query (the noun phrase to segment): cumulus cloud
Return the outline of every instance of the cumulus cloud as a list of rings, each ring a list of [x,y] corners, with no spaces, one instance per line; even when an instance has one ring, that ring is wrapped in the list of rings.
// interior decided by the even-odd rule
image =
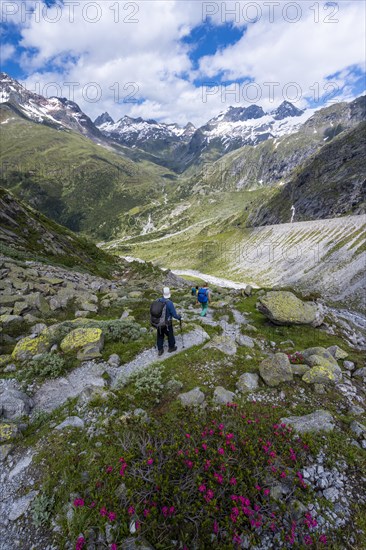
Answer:
[[[24,83],[31,89],[47,95],[60,95],[74,99],[91,118],[107,110],[116,120],[126,114],[184,124],[190,120],[198,126],[231,104],[247,105],[255,101],[268,109],[285,99],[293,100],[299,106],[306,106],[318,94],[323,96],[330,92],[329,75],[335,75],[333,81],[345,98],[351,95],[355,67],[364,69],[364,2],[347,1],[337,4],[321,2],[216,2],[168,0],[119,2],[108,0],[93,2],[89,0],[67,1],[48,7],[40,1],[28,0],[27,9],[12,16],[21,33],[20,45],[23,52],[19,60],[27,77]],[[198,69],[194,68],[190,54],[195,44],[188,45],[181,39],[204,22],[207,17],[214,26],[229,23],[243,31],[241,39],[199,60]],[[207,92],[204,82],[211,82],[212,88]],[[223,81],[235,81],[227,89]],[[298,86],[286,86],[295,82]],[[314,11],[317,4],[320,11]]]

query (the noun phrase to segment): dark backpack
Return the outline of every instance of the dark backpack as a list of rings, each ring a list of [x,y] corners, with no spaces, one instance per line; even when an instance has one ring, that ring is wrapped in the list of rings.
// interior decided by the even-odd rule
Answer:
[[[156,328],[162,328],[166,326],[166,321],[167,305],[165,301],[155,300],[150,307],[150,315],[151,325]]]
[[[208,290],[204,288],[199,288],[197,296],[198,302],[203,303],[207,303],[208,301]]]

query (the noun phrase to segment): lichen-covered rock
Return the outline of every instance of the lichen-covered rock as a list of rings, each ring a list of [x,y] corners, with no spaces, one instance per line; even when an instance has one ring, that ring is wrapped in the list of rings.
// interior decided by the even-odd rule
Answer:
[[[283,382],[288,382],[293,380],[293,374],[289,360],[287,355],[283,353],[277,353],[262,361],[259,367],[259,371],[262,378],[267,385],[272,386],[276,386]]]
[[[293,374],[296,375],[303,376],[306,372],[310,370],[310,366],[302,364],[292,364],[291,367]]]
[[[24,338],[19,341],[16,345],[12,353],[12,358],[17,361],[21,361],[21,362],[32,359],[36,355],[42,354],[48,352],[52,344],[52,343],[46,334],[42,334],[36,338],[28,337]]]
[[[317,364],[322,364],[322,362],[316,363],[315,361],[323,359],[329,362],[338,365],[337,361],[329,350],[319,346],[317,347],[307,348],[301,352],[302,357],[303,355],[304,362],[310,366],[314,366]]]
[[[0,316],[0,325],[3,327],[7,327],[11,326],[12,327],[16,325],[20,325],[23,321],[22,317],[18,315],[13,315],[5,314]]]
[[[4,367],[9,364],[12,360],[12,356],[10,355],[1,355],[0,358],[0,368]]]
[[[16,436],[18,432],[18,428],[17,424],[13,423],[1,423],[0,421],[0,443],[6,442],[11,440]]]
[[[181,404],[185,407],[192,407],[201,405],[204,401],[205,400],[205,396],[203,392],[197,387],[190,391],[179,395],[178,398],[181,402]]]
[[[216,335],[203,348],[214,348],[218,350],[227,355],[235,355],[237,351],[237,347],[234,340],[230,337],[225,335]]]
[[[225,404],[234,402],[235,398],[235,394],[221,386],[219,386],[215,388],[213,396],[213,402],[217,404]]]
[[[336,365],[330,363],[327,365],[319,365],[315,366],[305,373],[301,380],[309,384],[334,384],[339,382],[342,378],[342,373],[340,367]]]
[[[334,366],[338,366],[338,364],[334,361],[336,360],[331,360],[331,361],[321,356],[317,355],[309,355],[306,360],[306,364],[311,367],[319,366],[326,367],[326,368]]]
[[[324,431],[328,432],[334,430],[334,420],[332,416],[328,411],[322,410],[318,410],[310,414],[302,416],[294,416],[286,418],[281,418],[281,423],[284,423],[293,427],[296,432],[302,433]]]
[[[335,344],[334,346],[327,347],[327,349],[332,355],[336,360],[348,358],[348,353]]]
[[[103,347],[104,341],[102,330],[98,328],[78,328],[71,331],[62,341],[60,345],[61,350],[65,353],[75,352],[79,352],[78,357],[81,360],[86,360],[100,356],[100,352]]]
[[[256,390],[258,387],[259,380],[259,376],[255,373],[243,373],[239,378],[237,384],[236,382],[236,386],[239,392],[243,393]]]
[[[292,292],[286,291],[271,291],[260,297],[257,303],[257,309],[261,312],[274,323],[280,325],[310,325],[316,327],[322,324],[324,317],[323,308],[315,303],[309,302],[304,302],[297,298]]]

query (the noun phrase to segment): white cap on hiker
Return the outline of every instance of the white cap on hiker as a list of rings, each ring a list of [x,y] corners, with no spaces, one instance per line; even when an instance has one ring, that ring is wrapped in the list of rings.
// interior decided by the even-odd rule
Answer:
[[[171,297],[171,295],[169,287],[164,287],[163,292],[163,297],[167,299]]]

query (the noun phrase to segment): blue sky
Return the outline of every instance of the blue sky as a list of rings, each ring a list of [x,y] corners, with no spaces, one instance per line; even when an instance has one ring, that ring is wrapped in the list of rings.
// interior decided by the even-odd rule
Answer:
[[[156,0],[129,2],[79,0],[79,6],[71,8],[61,0],[2,0],[1,35],[2,46],[1,69],[21,81],[30,89],[46,95],[60,95],[76,101],[92,118],[107,110],[116,119],[126,114],[185,124],[189,119],[196,124],[203,123],[230,105],[245,106],[256,103],[268,111],[284,100],[290,100],[300,108],[317,108],[332,101],[349,100],[365,92],[365,3],[358,1],[281,3],[280,7],[273,3],[272,10],[262,2],[202,2],[198,0]]]

